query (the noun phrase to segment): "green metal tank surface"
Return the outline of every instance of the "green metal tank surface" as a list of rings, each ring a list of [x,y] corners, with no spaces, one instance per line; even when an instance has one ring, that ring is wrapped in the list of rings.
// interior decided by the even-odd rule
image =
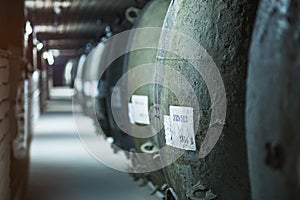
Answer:
[[[87,101],[85,100],[88,98],[88,94],[90,86],[90,79],[89,77],[90,73],[89,73],[92,61],[92,58],[95,52],[95,49],[93,49],[86,57],[83,67],[82,76],[80,83],[80,86],[81,90],[79,92],[78,96],[80,97],[79,100],[80,100],[79,102],[82,108],[83,113],[86,115],[88,115]]]
[[[247,140],[252,196],[253,200],[263,200],[267,199],[278,200],[283,200],[300,199],[300,184],[299,180],[300,158],[300,125],[299,121],[300,117],[300,10],[300,0],[262,0],[260,4],[256,21],[250,52],[247,86],[246,128],[247,134]]]
[[[123,98],[126,94],[126,90],[124,90],[122,83],[121,86],[116,86],[117,83],[122,76],[124,72],[124,59],[126,54],[119,57],[110,64],[107,68],[105,72],[106,77],[106,89],[107,93],[106,97],[106,108],[108,115],[109,123],[111,131],[111,135],[114,139],[113,147],[116,152],[120,150],[130,151],[134,147],[133,142],[131,136],[121,130],[121,129],[116,122],[113,115],[112,109],[115,109],[118,114],[124,118],[128,116],[127,114],[128,112],[126,108],[128,106],[128,102]],[[121,49],[123,52],[127,48],[128,42],[127,40],[121,40],[116,39],[109,42],[107,46],[107,50],[108,56],[106,59],[114,55],[118,54],[117,52]],[[115,89],[117,94],[115,98],[112,97],[112,94]],[[121,126],[123,124],[118,124]]]
[[[99,86],[98,82],[101,81],[105,83],[105,76],[101,77],[101,80],[99,80],[99,76],[101,72],[102,68],[101,64],[106,55],[105,56],[106,44],[103,42],[101,42],[89,53],[85,61],[83,71],[83,79],[82,77],[83,85],[83,97],[84,95],[83,101],[81,104],[83,108],[84,113],[91,117],[95,122],[97,121],[101,125],[102,131],[106,134],[110,132],[108,124],[108,119],[105,105],[105,101],[106,91],[99,91]]]
[[[97,91],[94,100],[95,105],[94,106],[94,121],[96,120],[100,124],[96,125],[98,131],[101,133],[103,132],[106,137],[114,137],[115,131],[111,124],[112,124],[110,114],[110,108],[108,107],[108,103],[110,95],[110,86],[109,82],[118,74],[110,74],[113,68],[118,67],[112,63],[110,68],[108,61],[112,55],[112,49],[116,48],[116,44],[108,41],[103,41],[103,47],[101,55],[94,60],[97,61],[97,72],[93,75],[97,77]]]
[[[135,137],[134,141],[137,152],[146,154],[148,155],[140,159],[144,163],[139,163],[145,166],[145,168],[155,164],[156,161],[159,166],[160,164],[159,160],[155,160],[155,156],[159,156],[158,152],[158,148],[157,139],[152,136],[152,132],[151,125],[146,126],[145,124],[136,123],[131,130],[133,133],[140,132],[139,134],[146,138],[141,138]],[[148,3],[138,18],[135,24],[134,28],[155,27],[162,27],[164,19],[170,3],[170,0],[155,0]],[[147,64],[153,63],[153,67],[155,65],[157,50],[155,49],[143,49],[141,50],[137,50],[130,53],[127,58],[128,62],[128,71],[134,68]],[[154,84],[147,84],[137,89],[134,93],[129,95],[130,96],[135,95],[148,97],[149,109],[154,103]],[[166,183],[162,170],[158,170],[150,172],[148,176],[158,190],[162,190],[162,186]],[[144,38],[138,35],[133,34],[131,40],[133,45],[140,42],[144,40]],[[143,77],[152,76],[155,74],[143,73],[145,74],[138,74],[143,80]],[[137,129],[138,126],[145,126],[144,132],[141,132],[140,129]],[[159,44],[159,38],[152,42]],[[132,81],[129,78],[128,82]]]
[[[83,102],[83,86],[82,81],[83,79],[84,67],[86,59],[87,56],[84,54],[80,56],[79,63],[77,72],[74,85],[75,96],[75,100],[78,104],[82,104],[80,103]]]
[[[96,92],[98,83],[99,76],[101,68],[101,67],[100,63],[104,56],[103,56],[106,44],[102,42],[97,45],[92,52],[93,52],[91,57],[86,58],[92,60],[89,62],[89,66],[87,69],[87,78],[84,83],[85,87],[84,86],[84,91],[86,96],[85,101],[88,115],[91,117],[93,116],[94,110],[93,111],[94,106],[93,105]]]
[[[196,107],[191,102],[193,95],[183,88],[178,92],[180,96],[175,97],[166,90],[161,90],[158,86],[155,90],[155,103],[160,104],[165,115],[170,115],[170,106],[193,107],[195,122],[199,121],[199,127],[194,128],[195,133],[196,151],[186,150],[180,158],[164,169],[164,173],[171,188],[167,193],[167,199],[192,200],[206,200],[210,199],[231,200],[251,199],[250,194],[250,185],[249,181],[245,134],[245,109],[246,77],[248,50],[257,5],[257,1],[245,0],[234,1],[206,0],[173,0],[167,14],[163,28],[182,33],[199,43],[211,56],[221,74],[225,86],[227,102],[227,110],[225,124],[221,136],[212,151],[204,158],[199,158],[199,149],[210,125],[211,109],[212,105],[208,89],[203,78],[193,66],[180,56],[159,49],[157,57],[157,66],[166,65],[180,73],[188,82],[196,95],[200,107]],[[172,77],[163,70],[157,69],[156,74],[156,80],[161,83],[173,84],[180,88],[183,80],[180,76]],[[178,150],[174,147],[170,147],[161,153],[161,161],[168,164]],[[166,147],[165,129],[159,134],[159,142],[160,148]],[[161,39],[161,47],[167,47],[174,44],[162,34]],[[178,98],[184,99],[184,103],[179,103]],[[183,44],[183,48],[189,48]],[[174,82],[170,83],[171,78]]]

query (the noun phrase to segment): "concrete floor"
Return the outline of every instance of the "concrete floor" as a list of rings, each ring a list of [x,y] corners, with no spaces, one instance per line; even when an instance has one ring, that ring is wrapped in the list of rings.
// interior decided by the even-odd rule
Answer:
[[[65,100],[61,101],[58,100],[50,102],[48,112],[43,114],[36,125],[34,137],[31,148],[31,164],[29,181],[28,185],[27,194],[24,200],[158,200],[153,196],[151,196],[149,188],[145,187],[139,187],[139,182],[133,182],[132,178],[127,173],[121,172],[108,168],[91,157],[82,145],[75,130],[74,122],[71,110],[70,101]],[[85,136],[94,135],[94,128],[92,122],[85,129],[90,133]],[[87,120],[86,117],[82,116],[83,119]]]

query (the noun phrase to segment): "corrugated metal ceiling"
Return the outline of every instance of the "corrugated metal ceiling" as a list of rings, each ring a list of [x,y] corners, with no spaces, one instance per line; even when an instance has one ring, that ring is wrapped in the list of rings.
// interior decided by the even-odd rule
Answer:
[[[72,42],[69,41],[72,40],[75,48],[85,43],[94,39],[98,39],[104,32],[105,27],[108,25],[112,26],[124,18],[126,9],[133,6],[139,8],[143,7],[148,0],[60,0],[25,0],[25,5],[27,12],[27,17],[33,24],[39,40],[45,41],[51,48],[51,45],[56,46],[63,48],[65,43],[68,48],[72,48]],[[64,39],[69,39],[67,43]],[[48,40],[52,40],[49,44]]]

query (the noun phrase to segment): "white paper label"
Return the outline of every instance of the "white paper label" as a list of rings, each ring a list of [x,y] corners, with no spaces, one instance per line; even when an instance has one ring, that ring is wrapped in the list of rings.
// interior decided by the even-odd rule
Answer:
[[[164,125],[165,135],[166,145],[173,146],[172,136],[171,127],[170,120],[170,116],[164,115]]]
[[[117,87],[112,87],[111,89],[112,97],[111,102],[111,106],[115,108],[120,108],[122,107],[121,96],[121,91],[120,87],[116,86]]]
[[[107,95],[107,85],[106,81],[100,80],[99,85],[97,87],[97,91],[96,96],[100,97],[101,98],[105,98]]]
[[[134,119],[135,122],[141,124],[150,124],[149,116],[148,105],[148,96],[134,95],[132,97],[132,107]]]
[[[91,83],[89,82],[85,82],[83,87],[83,91],[85,95],[90,96],[91,94],[90,93]]]
[[[196,149],[195,137],[194,128],[193,112],[193,108],[189,107],[170,106],[170,119],[171,141],[171,146],[182,149],[195,151]]]
[[[92,97],[96,97],[98,92],[98,81],[92,81],[91,88],[91,95]]]
[[[128,106],[128,114],[129,120],[131,124],[135,124],[133,113],[133,108],[132,103],[129,103]]]

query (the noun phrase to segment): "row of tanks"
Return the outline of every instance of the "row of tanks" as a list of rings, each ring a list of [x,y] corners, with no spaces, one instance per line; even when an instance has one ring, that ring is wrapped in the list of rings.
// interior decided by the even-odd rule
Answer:
[[[99,127],[98,132],[110,140],[115,152],[124,151],[132,165],[129,171],[136,180],[142,179],[145,183],[150,182],[153,189],[152,193],[167,200],[245,200],[249,199],[262,200],[300,199],[300,137],[299,133],[300,99],[299,81],[300,77],[300,2],[296,0],[241,0],[237,1],[201,0],[152,0],[141,10],[131,8],[129,16],[134,16],[133,24],[115,32],[111,37],[104,39],[87,55],[82,55],[78,62],[77,74],[75,80],[76,98],[81,105],[84,113],[92,118]]]

